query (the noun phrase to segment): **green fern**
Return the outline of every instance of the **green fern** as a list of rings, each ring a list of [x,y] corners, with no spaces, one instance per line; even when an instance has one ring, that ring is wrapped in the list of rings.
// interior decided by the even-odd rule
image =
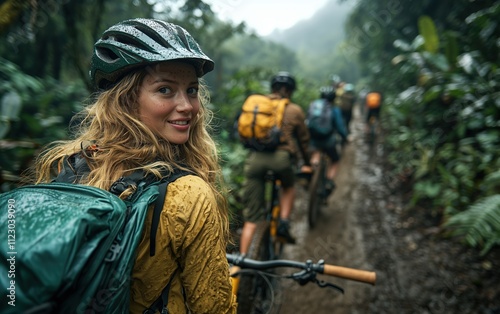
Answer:
[[[456,236],[463,237],[466,243],[473,247],[482,247],[481,255],[485,255],[494,245],[500,245],[500,194],[496,194],[482,199],[476,202],[466,210],[453,216],[446,222],[444,226],[449,229],[452,236]]]
[[[489,187],[500,187],[500,170],[488,174],[485,178],[484,183],[484,184],[488,186]]]

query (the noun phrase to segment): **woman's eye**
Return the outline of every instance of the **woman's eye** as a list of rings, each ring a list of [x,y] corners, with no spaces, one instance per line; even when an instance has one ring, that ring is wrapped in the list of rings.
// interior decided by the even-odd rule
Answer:
[[[197,87],[190,87],[192,88],[188,88],[187,93],[190,95],[197,95],[199,90]]]
[[[163,94],[167,94],[171,92],[171,90],[167,87],[161,87],[159,90],[159,92]]]

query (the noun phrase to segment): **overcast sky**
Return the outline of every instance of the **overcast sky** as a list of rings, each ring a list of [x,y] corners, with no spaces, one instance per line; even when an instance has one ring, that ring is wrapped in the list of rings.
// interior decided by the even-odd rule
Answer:
[[[237,23],[245,21],[248,27],[256,31],[260,36],[266,36],[276,29],[284,30],[290,27],[302,20],[309,18],[327,3],[329,0],[206,0],[211,4],[212,8],[222,20],[230,20]]]

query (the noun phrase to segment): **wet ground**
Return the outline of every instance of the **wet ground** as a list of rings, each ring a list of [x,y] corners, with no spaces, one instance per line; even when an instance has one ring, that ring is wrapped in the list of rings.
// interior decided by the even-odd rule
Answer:
[[[353,141],[345,148],[336,181],[337,188],[324,207],[318,225],[310,231],[307,224],[305,201],[307,197],[304,190],[299,189],[292,220],[292,230],[299,242],[295,245],[290,245],[285,249],[284,257],[303,261],[325,259],[327,263],[377,272],[377,282],[375,286],[357,282],[323,276],[318,277],[345,288],[344,295],[332,289],[322,289],[312,283],[302,286],[285,280],[284,302],[280,313],[312,313],[316,314],[343,313],[480,313],[488,314],[500,313],[500,250],[496,249],[481,259],[477,251],[466,248],[456,241],[446,240],[440,235],[436,220],[428,216],[429,210],[423,209],[409,212],[405,209],[405,198],[393,180],[388,180],[389,172],[384,161],[384,145],[380,142],[368,146],[363,135],[363,127],[357,115],[352,125]]]

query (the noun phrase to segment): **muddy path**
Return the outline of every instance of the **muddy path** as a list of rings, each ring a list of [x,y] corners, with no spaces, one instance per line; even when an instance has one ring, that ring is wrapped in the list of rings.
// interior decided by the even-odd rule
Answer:
[[[305,286],[300,286],[288,280],[283,283],[286,287],[283,293],[284,300],[280,313],[284,314],[301,313],[325,314],[330,313],[478,313],[490,314],[500,313],[500,250],[495,250],[486,257],[479,258],[477,251],[465,248],[457,242],[447,241],[440,237],[435,220],[426,216],[427,210],[410,214],[404,210],[404,196],[390,185],[394,180],[390,178],[384,162],[385,151],[383,143],[367,144],[363,134],[363,124],[356,110],[351,128],[353,140],[344,150],[336,180],[337,188],[323,208],[318,225],[312,230],[308,229],[305,203],[307,199],[306,191],[299,187],[292,219],[292,231],[297,239],[297,244],[286,246],[284,257],[303,261],[323,259],[330,264],[374,271],[378,274],[376,286],[323,276],[318,277],[340,286],[345,290],[344,295],[332,289],[322,289],[310,283]]]
[[[328,204],[323,207],[317,226],[310,231],[307,222],[307,193],[300,185],[292,218],[293,224],[292,230],[298,241],[297,245],[289,246],[285,249],[284,257],[299,260],[311,259],[315,261],[322,259],[327,263],[342,266],[368,270],[374,270],[374,266],[366,255],[366,251],[363,228],[358,218],[366,206],[374,206],[367,194],[365,185],[371,181],[376,182],[381,171],[373,168],[370,174],[366,174],[362,163],[366,162],[361,153],[365,148],[360,119],[356,116],[353,122],[351,143],[345,147],[336,180],[337,187],[328,200]],[[287,288],[284,296],[285,300],[280,313],[366,313],[369,308],[370,291],[378,288],[366,284],[323,276],[318,277],[342,287],[345,291],[344,295],[335,290],[326,288],[322,289],[311,283],[304,287],[294,284]],[[382,280],[379,273],[378,281]]]

